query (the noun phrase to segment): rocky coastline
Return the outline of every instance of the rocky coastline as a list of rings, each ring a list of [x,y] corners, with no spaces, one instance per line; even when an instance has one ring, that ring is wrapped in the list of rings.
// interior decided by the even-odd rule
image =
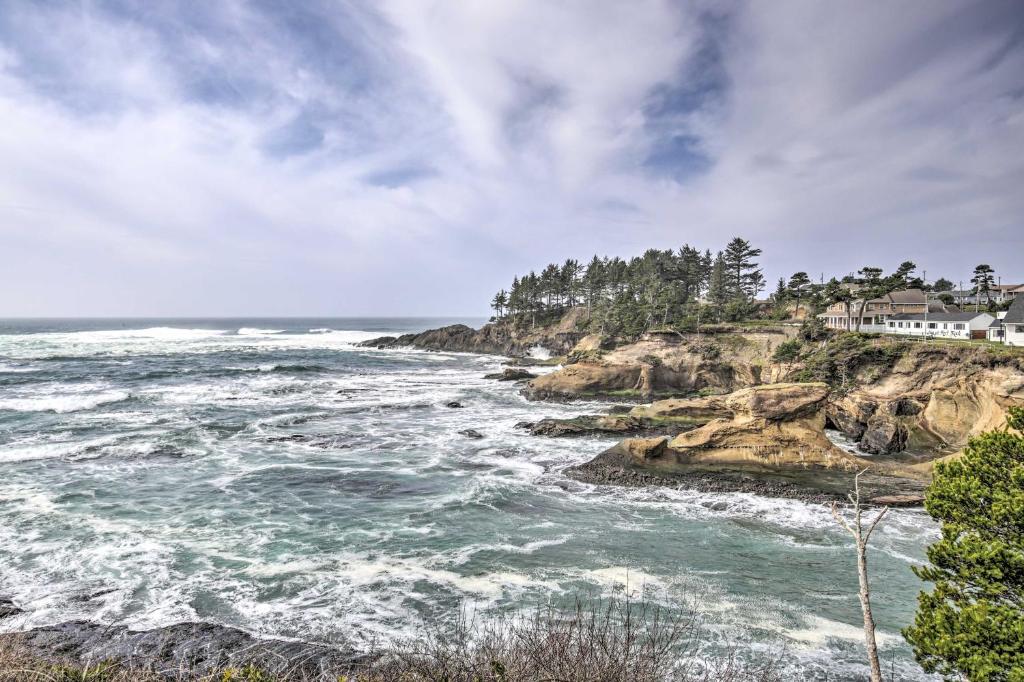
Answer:
[[[971,436],[1001,425],[1008,405],[1024,405],[1024,357],[966,345],[928,346],[851,333],[817,340],[801,339],[797,325],[707,326],[699,334],[657,330],[627,341],[585,332],[585,311],[576,308],[554,323],[535,327],[522,321],[492,323],[479,330],[458,326],[366,342],[367,346],[498,354],[512,359],[504,371],[488,378],[516,381],[524,398],[568,404],[580,400],[613,402],[606,414],[589,414],[517,425],[538,437],[621,436],[627,440],[587,464],[566,471],[572,477],[594,483],[625,485],[684,485],[710,492],[740,491],[810,500],[844,499],[852,472],[865,470],[878,481],[877,496],[894,504],[919,503],[934,461],[959,454]],[[556,356],[557,369],[532,378],[515,367],[535,362],[529,355],[539,347]],[[656,455],[621,458],[622,452],[634,452],[638,443],[657,435],[665,441]],[[825,436],[825,427],[836,429],[857,446],[856,455],[837,447]],[[750,402],[780,400],[774,413]],[[784,343],[796,353],[778,353]]]
[[[180,679],[183,674],[189,679],[220,674],[222,670],[252,667],[264,674],[306,680],[338,680],[339,676],[366,663],[368,659],[344,643],[332,646],[296,641],[259,638],[238,629],[207,622],[187,622],[146,630],[133,630],[124,626],[82,621],[70,621],[0,635],[0,645],[16,646],[23,654],[52,665],[80,665],[86,662],[112,662],[126,669],[135,669],[169,679]],[[17,613],[8,613],[7,618],[23,613],[19,608]],[[0,625],[5,618],[0,611]]]

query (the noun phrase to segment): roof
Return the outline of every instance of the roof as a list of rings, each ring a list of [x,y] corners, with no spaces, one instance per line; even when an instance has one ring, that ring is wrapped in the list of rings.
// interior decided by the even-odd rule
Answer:
[[[998,328],[1003,326],[1003,320],[999,318],[996,318],[990,323],[989,328]]]
[[[904,290],[894,291],[877,298],[870,299],[869,302],[879,303],[902,304],[910,304],[923,305],[926,301],[926,297],[923,291],[919,289],[908,289]]]
[[[1016,297],[1013,301],[1006,313],[1005,317],[1003,319],[1003,323],[1024,324],[1024,297]]]
[[[929,313],[927,317],[927,321],[932,322],[965,322],[973,320],[981,316],[991,316],[985,312],[958,312],[956,313]],[[904,321],[902,320],[925,321],[925,316],[923,312],[918,314],[902,314],[894,315],[888,318],[889,320]]]

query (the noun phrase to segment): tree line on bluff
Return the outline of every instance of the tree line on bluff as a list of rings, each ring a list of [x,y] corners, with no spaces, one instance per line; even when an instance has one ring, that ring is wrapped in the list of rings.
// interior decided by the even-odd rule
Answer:
[[[947,293],[940,297],[953,304],[953,282],[941,277],[929,285],[915,273],[918,266],[907,260],[886,277],[880,267],[864,266],[857,274],[814,283],[805,271],[796,272],[788,279],[780,278],[773,294],[765,302],[756,299],[767,286],[758,259],[763,251],[738,236],[716,253],[686,245],[676,250],[649,249],[640,256],[627,259],[594,256],[586,265],[572,258],[514,278],[510,288],[499,291],[490,302],[496,319],[526,320],[532,325],[550,322],[571,307],[586,307],[588,328],[608,334],[635,336],[654,328],[692,329],[703,322],[735,322],[752,319],[789,319],[795,306],[813,314],[835,303],[846,304],[848,314],[853,301],[874,298],[896,290],[910,288]],[[987,265],[978,265],[971,281],[976,292],[986,295],[994,284],[993,269]],[[842,284],[860,284],[856,294]]]

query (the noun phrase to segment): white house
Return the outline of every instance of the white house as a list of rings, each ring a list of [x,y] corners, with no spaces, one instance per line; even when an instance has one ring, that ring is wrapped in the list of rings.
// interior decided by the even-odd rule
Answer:
[[[1024,296],[1018,296],[1013,301],[1002,320],[1004,331],[1002,340],[1004,344],[1014,346],[1024,346]]]
[[[986,338],[991,323],[996,319],[991,314],[983,312],[951,312],[953,313],[901,314],[892,316],[887,319],[885,332],[889,334],[958,339]],[[1024,343],[1024,335],[1020,338]]]
[[[1004,343],[1005,337],[1005,329],[1003,321],[1007,312],[1003,311],[996,313],[996,318],[989,326],[987,333],[988,340],[1000,343]]]

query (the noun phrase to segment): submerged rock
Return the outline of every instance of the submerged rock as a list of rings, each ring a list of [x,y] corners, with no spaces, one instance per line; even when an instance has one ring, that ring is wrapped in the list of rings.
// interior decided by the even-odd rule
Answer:
[[[24,611],[16,606],[11,599],[0,597],[0,619],[6,618],[24,613]]]
[[[465,429],[458,432],[458,433],[469,438],[476,439],[480,439],[484,438],[484,435],[478,431],[474,429]]]
[[[450,401],[444,404],[447,408],[451,408],[455,409],[462,408],[465,406],[461,402],[455,401]]]

